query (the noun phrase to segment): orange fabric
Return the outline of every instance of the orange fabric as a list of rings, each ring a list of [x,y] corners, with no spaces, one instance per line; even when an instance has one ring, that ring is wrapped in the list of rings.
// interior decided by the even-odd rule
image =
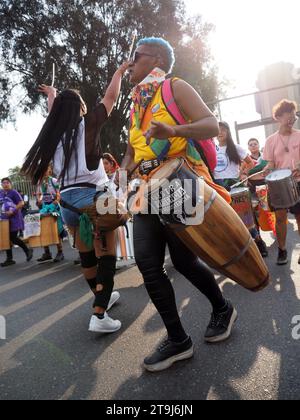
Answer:
[[[262,231],[273,231],[273,232],[276,236],[276,218],[274,213],[267,211],[263,210],[260,206],[259,211],[259,217],[258,219],[259,225]]]
[[[232,202],[230,194],[225,188],[214,183],[209,173],[209,172],[208,168],[204,165],[198,165],[193,167],[193,169],[197,172],[199,176],[202,176],[207,184],[212,188],[229,204]]]

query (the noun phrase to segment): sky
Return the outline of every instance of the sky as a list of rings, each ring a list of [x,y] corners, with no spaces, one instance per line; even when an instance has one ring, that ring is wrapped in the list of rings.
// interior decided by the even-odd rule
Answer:
[[[231,86],[227,92],[227,96],[232,96],[256,91],[256,81],[258,72],[267,65],[281,61],[288,61],[300,68],[299,38],[300,0],[289,0],[285,2],[277,0],[252,0],[248,2],[240,0],[185,0],[189,14],[200,13],[206,21],[213,23],[216,27],[215,33],[210,38],[211,49],[218,67],[220,78],[225,78],[231,82]],[[29,117],[19,116],[17,124],[17,130],[10,126],[0,130],[0,176],[5,176],[10,168],[21,164],[26,153],[36,137],[44,121],[39,114],[35,114]],[[222,118],[232,125],[234,121],[243,122],[259,119],[259,115],[255,111],[253,98],[247,100],[229,102],[221,106]],[[244,146],[250,137],[257,136],[264,143],[264,133],[262,128],[242,132],[241,141]]]

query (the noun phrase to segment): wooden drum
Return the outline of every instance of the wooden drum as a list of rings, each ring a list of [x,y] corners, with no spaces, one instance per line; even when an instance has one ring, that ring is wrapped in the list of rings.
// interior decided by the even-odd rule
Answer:
[[[45,215],[41,217],[41,236],[29,237],[29,246],[32,248],[37,248],[44,247],[52,245],[56,245],[60,243],[57,223],[57,219],[51,215]]]
[[[154,174],[155,179],[164,178],[171,180],[175,178],[180,180],[185,179],[194,179],[203,184],[204,194],[204,223],[194,226],[190,226],[177,223],[172,223],[172,217],[160,213],[159,218],[181,239],[188,248],[198,256],[212,268],[246,288],[254,292],[264,289],[270,283],[270,277],[268,269],[257,247],[248,230],[238,215],[229,204],[200,178],[193,172],[187,168],[184,159],[174,159],[161,166]],[[158,182],[158,188],[161,189],[162,184]],[[176,201],[171,197],[171,201]]]
[[[9,220],[0,220],[0,251],[6,250],[10,249],[10,237],[9,224]]]

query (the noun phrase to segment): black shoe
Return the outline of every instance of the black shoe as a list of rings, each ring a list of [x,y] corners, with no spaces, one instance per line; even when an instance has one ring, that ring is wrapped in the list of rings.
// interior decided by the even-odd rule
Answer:
[[[238,318],[237,312],[230,302],[228,302],[228,308],[225,312],[219,313],[213,313],[205,335],[205,341],[209,343],[218,343],[226,340],[230,337],[234,324]]]
[[[58,263],[63,261],[64,259],[64,254],[61,252],[59,252],[56,256],[54,260],[53,261],[54,263]]]
[[[74,265],[80,265],[81,263],[81,259],[79,258],[75,260],[74,261]]]
[[[284,265],[288,264],[288,254],[286,250],[282,250],[279,248],[277,263],[277,265]]]
[[[262,257],[264,258],[268,257],[269,254],[268,253],[267,246],[265,242],[261,239],[260,240],[256,242],[256,244],[260,252]]]
[[[27,258],[26,257],[27,262],[30,262],[32,260],[33,256],[33,249],[28,249],[27,254],[26,252],[26,256]]]
[[[6,267],[11,266],[16,264],[17,263],[13,260],[6,260],[5,262],[1,263],[1,267]]]
[[[148,357],[144,360],[144,365],[145,369],[151,372],[158,372],[167,369],[172,366],[175,362],[188,359],[192,357],[194,352],[192,340],[189,336],[183,343],[176,343],[172,342],[168,339],[164,341],[152,355]]]
[[[53,259],[51,253],[46,253],[42,255],[43,256],[36,261],[38,262],[44,262],[49,261]]]

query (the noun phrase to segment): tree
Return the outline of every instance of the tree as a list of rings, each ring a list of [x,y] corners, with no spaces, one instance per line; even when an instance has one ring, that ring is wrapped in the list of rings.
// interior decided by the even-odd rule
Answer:
[[[56,86],[61,90],[67,87],[72,87],[80,90],[89,107],[93,107],[97,99],[101,98],[115,70],[127,57],[134,30],[137,30],[139,37],[150,36],[161,36],[169,40],[174,47],[178,61],[174,73],[188,81],[200,92],[205,100],[211,102],[217,98],[217,77],[208,46],[208,36],[213,27],[202,22],[201,17],[187,20],[183,0],[132,0],[128,3],[121,0],[67,0],[2,0],[0,7],[0,92],[2,100],[0,106],[0,122],[11,121],[15,119],[15,109],[18,108],[27,113],[42,106],[45,111],[45,102],[37,92],[37,85],[41,83],[51,83],[52,62],[57,65]],[[126,80],[117,106],[103,132],[103,148],[120,158],[126,147],[128,117],[130,104],[130,86]]]

